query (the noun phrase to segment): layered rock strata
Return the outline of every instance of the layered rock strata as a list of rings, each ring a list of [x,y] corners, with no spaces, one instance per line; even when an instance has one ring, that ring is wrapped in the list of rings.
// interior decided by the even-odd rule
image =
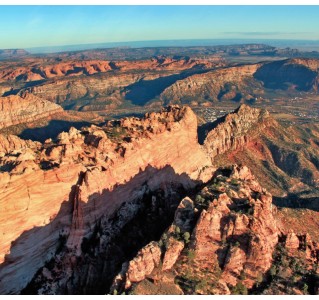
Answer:
[[[0,97],[0,129],[14,125],[30,122],[36,121],[36,120],[48,117],[57,113],[61,113],[63,110],[61,106],[40,98],[28,93],[19,96],[17,95],[5,97]]]
[[[36,143],[34,148],[25,149],[23,141],[15,142],[19,147],[13,151],[7,151],[1,158],[1,190],[0,203],[2,208],[0,216],[1,234],[1,293],[16,293],[24,287],[43,263],[52,257],[59,243],[59,236],[68,236],[67,245],[71,251],[79,252],[82,238],[99,217],[112,215],[121,205],[143,196],[143,186],[147,186],[151,190],[167,185],[175,184],[190,188],[198,182],[205,182],[211,177],[210,160],[204,150],[197,142],[197,123],[195,114],[189,108],[170,107],[161,112],[148,114],[144,119],[129,118],[113,123],[108,127],[100,128],[92,126],[79,131],[73,128],[67,133],[61,133],[54,144],[50,139],[43,144]],[[167,172],[167,165],[174,172]],[[7,140],[4,145],[11,142]]]

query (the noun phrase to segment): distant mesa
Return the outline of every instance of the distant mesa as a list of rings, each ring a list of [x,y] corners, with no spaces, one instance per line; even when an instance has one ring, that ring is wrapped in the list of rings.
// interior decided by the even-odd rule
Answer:
[[[29,55],[30,53],[23,49],[0,49],[0,59],[5,58],[10,58],[21,57]]]

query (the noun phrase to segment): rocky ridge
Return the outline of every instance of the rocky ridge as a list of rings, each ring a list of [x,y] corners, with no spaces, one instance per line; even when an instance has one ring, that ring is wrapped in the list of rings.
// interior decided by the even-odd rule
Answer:
[[[215,171],[224,156],[231,162],[235,154],[248,149],[256,149],[256,142],[263,143],[277,135],[286,143],[291,138],[281,132],[280,125],[270,117],[267,112],[242,105],[236,112],[227,116],[207,134],[203,146],[198,143],[196,114],[188,107],[169,106],[158,113],[148,113],[141,119],[133,117],[110,121],[101,127],[93,125],[60,133],[56,140],[49,139],[42,143],[22,140],[14,136],[0,135],[0,187],[3,192],[0,197],[0,202],[3,212],[0,216],[0,230],[5,241],[1,244],[0,293],[18,293],[24,288],[24,293],[56,294],[75,293],[106,293],[114,278],[112,290],[143,293],[145,286],[153,287],[153,293],[216,293],[225,294],[256,290],[256,286],[267,281],[277,248],[287,236],[287,248],[296,249],[297,240],[276,224],[276,210],[272,204],[272,196],[261,187],[252,173],[260,174],[256,168],[236,167]],[[317,244],[311,242],[309,266],[317,263]],[[197,277],[187,266],[200,270]],[[208,273],[211,285],[205,284],[205,277]],[[206,183],[199,193],[195,192],[197,187]],[[190,195],[180,202],[181,196]],[[273,153],[269,150],[264,155]]]
[[[72,127],[68,133],[62,132],[54,143],[51,139],[42,144],[35,143],[35,149],[25,148],[23,142],[15,137],[14,142],[18,145],[14,151],[4,152],[1,158],[1,193],[0,201],[3,212],[0,216],[1,231],[4,239],[1,245],[1,258],[2,264],[0,269],[1,279],[1,293],[12,293],[22,288],[31,278],[44,261],[53,256],[60,234],[69,236],[67,244],[71,250],[78,251],[83,237],[90,229],[90,224],[105,214],[109,216],[125,202],[129,202],[141,197],[144,193],[142,186],[146,184],[150,190],[158,188],[162,185],[175,183],[186,188],[192,187],[198,181],[207,181],[210,175],[210,161],[204,150],[197,142],[197,123],[195,114],[188,108],[171,107],[159,113],[151,113],[141,120],[134,118],[127,118],[106,128],[100,128],[92,126],[79,131]],[[12,137],[2,137],[4,145],[12,142]],[[19,243],[11,245],[11,241],[19,239]],[[35,244],[34,237],[43,237]],[[83,213],[75,211],[82,206]],[[192,157],[191,162],[183,158]],[[50,206],[43,205],[50,200]],[[11,199],[19,199],[18,203]],[[44,249],[36,252],[35,249]]]
[[[260,68],[261,64],[255,64],[253,65],[239,66],[222,68],[210,71],[204,74],[197,74],[187,77],[186,79],[180,80],[165,89],[160,96],[164,103],[187,103],[203,101],[212,101],[210,102],[230,100],[238,102],[250,101],[256,97],[256,90],[261,90],[261,84],[253,78],[253,74]]]
[[[132,261],[123,263],[121,272],[115,277],[110,293],[149,294],[242,294],[253,293],[262,287],[262,293],[266,294],[279,288],[281,284],[274,281],[281,267],[277,261],[278,250],[281,246],[287,257],[300,260],[302,272],[318,272],[319,245],[311,240],[310,236],[297,236],[292,230],[287,234],[283,234],[278,228],[276,219],[277,209],[272,204],[272,197],[266,190],[261,187],[247,167],[234,166],[228,169],[218,169],[213,178],[192,200],[187,197],[182,200],[176,211],[174,221],[158,241],[153,241],[140,250]],[[298,294],[303,294],[299,284],[290,284],[291,290]]]

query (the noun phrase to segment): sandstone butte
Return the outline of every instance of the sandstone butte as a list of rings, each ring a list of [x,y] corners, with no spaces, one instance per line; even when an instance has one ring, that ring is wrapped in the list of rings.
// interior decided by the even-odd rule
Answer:
[[[272,122],[268,112],[243,105],[233,114],[228,115],[222,123],[208,133],[203,145],[198,144],[197,127],[197,117],[189,107],[170,106],[157,113],[147,113],[144,118],[125,118],[118,121],[109,121],[104,127],[90,126],[78,130],[71,128],[69,132],[62,132],[55,141],[48,140],[43,143],[22,140],[15,136],[0,135],[0,188],[2,192],[0,196],[0,294],[18,294],[42,266],[54,256],[61,236],[67,237],[66,245],[71,256],[80,256],[82,239],[92,228],[98,219],[111,217],[123,203],[129,203],[142,198],[146,190],[168,190],[171,185],[179,185],[187,189],[209,181],[215,172],[214,157],[228,150],[243,147],[249,136],[267,127]],[[238,203],[225,194],[218,195],[219,201],[209,205],[201,214],[191,237],[191,247],[206,264],[211,263],[205,257],[213,257],[215,250],[220,250],[225,261],[221,264],[223,285],[218,287],[220,293],[229,293],[226,283],[233,285],[237,282],[239,273],[245,268],[246,276],[245,284],[250,288],[260,273],[267,271],[270,266],[279,231],[274,220],[270,194],[263,190],[246,167],[234,171],[232,176],[243,181],[243,189],[235,198],[248,200],[255,205],[249,216],[245,214],[233,218],[231,208]],[[140,251],[137,260],[127,263],[118,279],[127,287],[133,282],[142,280],[159,265],[159,249],[155,242]],[[183,232],[190,231],[191,216],[197,211],[190,199],[185,198],[176,211],[175,221],[168,233],[173,231],[174,226],[179,226]],[[163,269],[172,269],[184,246],[172,238],[168,242],[169,246],[163,257]],[[242,246],[231,252],[224,251],[222,240],[238,236],[238,243]],[[288,236],[287,247],[296,248],[296,238]],[[188,218],[180,217],[186,209]]]

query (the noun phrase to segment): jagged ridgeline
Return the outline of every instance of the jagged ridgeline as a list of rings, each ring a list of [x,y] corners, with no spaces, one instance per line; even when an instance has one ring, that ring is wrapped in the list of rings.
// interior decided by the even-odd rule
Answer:
[[[0,135],[0,206],[0,227],[2,234],[0,246],[0,294],[117,294],[122,293],[149,294],[177,294],[316,293],[319,284],[316,275],[318,264],[318,235],[314,232],[305,233],[299,226],[283,222],[289,216],[294,203],[304,204],[302,213],[315,216],[307,221],[308,227],[314,226],[318,205],[309,195],[318,195],[318,166],[316,158],[319,153],[318,127],[314,126],[306,129],[301,125],[284,129],[267,111],[242,105],[235,111],[211,126],[199,140],[197,117],[190,107],[169,106],[156,113],[148,113],[142,118],[133,117],[110,121],[100,126],[93,125],[74,128],[42,142],[21,139],[13,135]]]

